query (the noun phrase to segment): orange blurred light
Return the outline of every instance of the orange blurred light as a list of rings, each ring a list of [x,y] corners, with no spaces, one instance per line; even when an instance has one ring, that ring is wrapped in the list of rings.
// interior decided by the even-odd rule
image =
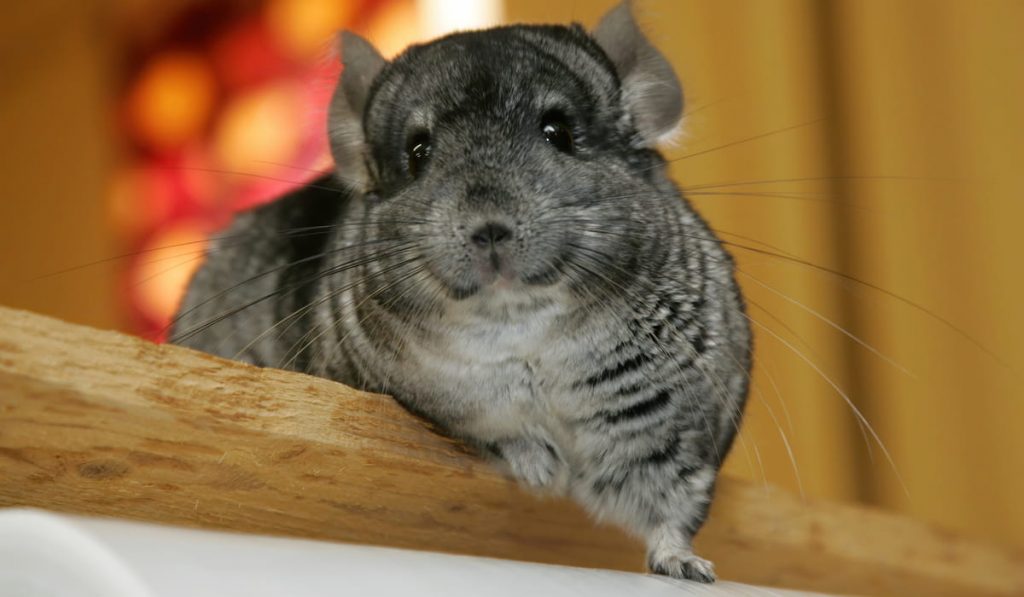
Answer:
[[[395,0],[385,4],[374,15],[366,30],[366,36],[383,55],[389,58],[396,55],[412,43],[418,41],[423,41],[424,33],[416,3],[412,0]]]
[[[163,323],[169,322],[177,308],[192,275],[201,264],[206,247],[206,231],[195,222],[186,222],[155,235],[149,241],[142,249],[131,273],[131,288],[137,308],[149,319]]]
[[[229,172],[242,174],[264,172],[277,169],[281,165],[287,163],[297,152],[304,136],[302,97],[295,85],[284,84],[259,90],[245,95],[233,101],[225,110],[215,138],[215,154],[222,167]]]
[[[271,33],[285,51],[294,57],[299,59],[311,57],[330,49],[334,35],[348,24],[361,3],[350,0],[272,0],[266,7],[266,21]]]
[[[143,71],[129,95],[128,108],[130,128],[141,141],[152,149],[166,150],[178,147],[201,133],[210,116],[216,97],[216,79],[209,64],[199,55],[187,52],[167,52],[155,58]]]
[[[144,203],[148,201],[153,205],[161,206],[170,204],[170,190],[162,188],[150,188],[145,183],[145,173],[134,169],[126,169],[113,176],[107,196],[108,202],[108,214],[114,226],[126,236],[135,236],[141,233],[164,215],[159,209],[154,209]],[[157,196],[150,198],[149,192],[155,193]]]

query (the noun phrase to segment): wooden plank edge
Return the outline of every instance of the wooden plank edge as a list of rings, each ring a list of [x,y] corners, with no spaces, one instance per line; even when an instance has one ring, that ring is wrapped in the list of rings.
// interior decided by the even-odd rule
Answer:
[[[643,559],[641,544],[614,528],[594,524],[570,501],[528,495],[456,444],[436,434],[389,399],[311,376],[244,365],[175,346],[157,345],[118,333],[91,329],[0,306],[0,503],[183,525],[450,552],[571,565],[640,571]],[[959,595],[1024,595],[1024,559],[1019,553],[960,537],[912,520],[865,508],[800,499],[776,489],[722,478],[709,522],[698,539],[698,551],[715,561],[722,577],[747,583],[841,593]]]

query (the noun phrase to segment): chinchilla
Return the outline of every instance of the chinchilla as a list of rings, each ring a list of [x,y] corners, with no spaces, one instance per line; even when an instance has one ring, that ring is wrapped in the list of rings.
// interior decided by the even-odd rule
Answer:
[[[729,254],[666,175],[666,163],[655,145],[678,126],[684,104],[679,83],[668,62],[641,33],[626,2],[609,12],[591,34],[579,26],[510,26],[455,34],[410,48],[388,62],[364,38],[342,34],[343,72],[331,105],[328,130],[337,171],[284,198],[238,216],[192,281],[171,333],[174,342],[263,366],[285,366],[394,396],[402,405],[489,455],[525,486],[571,496],[598,518],[615,521],[646,540],[650,570],[675,577],[713,582],[713,564],[693,554],[691,541],[706,517],[720,466],[736,434],[748,390],[752,340]]]

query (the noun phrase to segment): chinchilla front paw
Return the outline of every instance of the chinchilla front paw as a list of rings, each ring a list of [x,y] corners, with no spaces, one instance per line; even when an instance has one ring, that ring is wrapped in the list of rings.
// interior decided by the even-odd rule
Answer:
[[[691,545],[692,533],[685,530],[687,525],[679,521],[664,524],[648,536],[648,566],[652,573],[704,583],[713,583],[716,579],[714,564],[694,554]]]
[[[714,583],[716,579],[713,563],[691,553],[664,553],[662,554],[652,554],[649,560],[649,567],[652,573],[704,583]]]
[[[568,467],[554,446],[549,442],[539,438],[521,437],[492,444],[492,452],[499,456],[504,463],[510,475],[528,488],[546,493],[563,494],[568,482]]]

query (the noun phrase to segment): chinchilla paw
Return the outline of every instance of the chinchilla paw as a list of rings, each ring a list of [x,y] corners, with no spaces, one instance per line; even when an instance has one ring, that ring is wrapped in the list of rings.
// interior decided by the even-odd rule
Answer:
[[[713,583],[716,579],[713,563],[697,556],[692,553],[668,553],[664,554],[654,553],[649,557],[649,567],[653,573],[672,577],[705,583]]]
[[[547,493],[561,493],[568,481],[568,468],[553,446],[542,440],[522,438],[503,443],[500,447],[500,455],[507,465],[511,476],[529,488]]]

